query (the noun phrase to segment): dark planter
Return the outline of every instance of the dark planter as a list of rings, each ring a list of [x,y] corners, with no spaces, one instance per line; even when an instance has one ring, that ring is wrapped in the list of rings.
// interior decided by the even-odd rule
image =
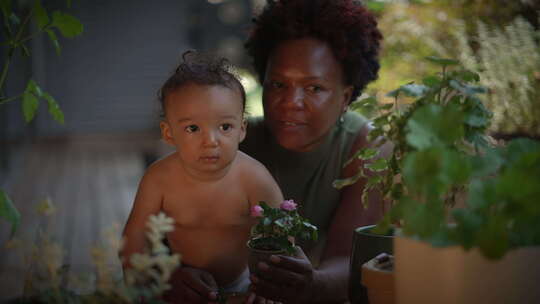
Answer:
[[[262,261],[268,263],[268,261],[271,255],[275,255],[286,254],[286,250],[263,250],[251,247],[251,241],[247,241],[247,246],[249,249],[248,266],[250,273],[257,274],[258,274],[258,268],[257,266],[258,262]]]
[[[359,303],[364,304],[369,303],[367,293],[367,289],[361,285],[361,268],[363,264],[381,253],[393,254],[393,235],[381,235],[370,233],[370,230],[376,226],[374,224],[369,226],[365,226],[355,229],[353,236],[353,244],[352,248],[350,269],[349,286],[349,294],[351,302],[355,304]]]

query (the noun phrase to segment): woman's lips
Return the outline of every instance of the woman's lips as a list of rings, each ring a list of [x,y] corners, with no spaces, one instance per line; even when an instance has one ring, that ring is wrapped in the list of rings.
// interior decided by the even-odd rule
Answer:
[[[276,120],[275,123],[276,126],[281,129],[295,129],[300,128],[305,126],[307,125],[303,122],[296,121],[290,120]]]

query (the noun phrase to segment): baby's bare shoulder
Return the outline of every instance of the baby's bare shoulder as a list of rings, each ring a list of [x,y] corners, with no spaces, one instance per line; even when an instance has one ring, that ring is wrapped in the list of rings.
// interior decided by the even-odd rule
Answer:
[[[248,183],[264,183],[269,180],[273,180],[272,176],[267,169],[262,163],[248,155],[238,150],[237,162],[238,160],[238,170],[242,178]]]
[[[260,162],[246,154],[239,151],[238,159],[240,170],[239,179],[246,188],[249,198],[250,204],[255,204],[261,201],[265,201],[272,206],[278,206],[283,201],[283,197],[278,185],[266,167]]]
[[[175,170],[175,166],[177,166],[177,163],[174,158],[174,153],[173,153],[152,163],[147,169],[145,173],[144,178],[152,181],[159,181],[168,180],[173,177]]]
[[[239,169],[245,172],[244,170],[254,170],[264,172],[268,171],[267,170],[265,166],[262,163],[241,151],[238,151],[237,160],[238,165]]]

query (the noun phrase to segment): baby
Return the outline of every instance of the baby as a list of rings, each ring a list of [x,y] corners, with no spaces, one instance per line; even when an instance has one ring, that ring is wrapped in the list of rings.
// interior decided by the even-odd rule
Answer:
[[[125,267],[129,267],[129,258],[133,253],[141,252],[145,244],[145,224],[149,216],[163,211],[175,220],[175,230],[167,235],[170,250],[181,254],[183,266],[172,277],[173,294],[179,294],[173,301],[180,302],[198,297],[211,299],[204,292],[203,284],[212,289],[216,284],[229,292],[245,292],[249,284],[247,269],[247,250],[246,245],[254,220],[250,215],[250,207],[263,200],[276,208],[283,200],[282,193],[273,178],[262,164],[237,149],[246,134],[246,122],[244,118],[245,94],[243,87],[234,74],[230,72],[226,59],[212,59],[190,51],[183,54],[183,61],[159,91],[164,117],[160,124],[163,140],[175,147],[176,151],[150,166],[141,180],[135,200],[124,231],[126,242],[121,254]],[[174,283],[175,277],[180,283]]]

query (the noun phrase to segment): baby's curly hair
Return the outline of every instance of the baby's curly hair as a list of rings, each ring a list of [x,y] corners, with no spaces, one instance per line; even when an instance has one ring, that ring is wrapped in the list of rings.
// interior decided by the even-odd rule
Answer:
[[[170,93],[186,85],[192,84],[212,86],[217,85],[225,87],[232,90],[236,90],[240,93],[242,100],[242,109],[245,109],[246,96],[244,88],[241,83],[238,76],[227,59],[220,57],[215,57],[192,50],[188,50],[182,54],[182,61],[163,85],[158,92],[158,96],[161,106],[161,117],[165,117],[166,107],[165,99]]]
[[[376,79],[380,67],[378,57],[382,36],[377,27],[377,22],[375,18],[359,1],[351,0],[269,0],[261,14],[253,19],[255,25],[245,45],[248,53],[254,60],[254,67],[261,83],[263,82],[268,59],[274,48],[283,41],[308,37],[316,38],[328,43],[337,59],[341,64],[344,71],[346,83],[353,86],[351,101],[355,100],[368,83]]]

